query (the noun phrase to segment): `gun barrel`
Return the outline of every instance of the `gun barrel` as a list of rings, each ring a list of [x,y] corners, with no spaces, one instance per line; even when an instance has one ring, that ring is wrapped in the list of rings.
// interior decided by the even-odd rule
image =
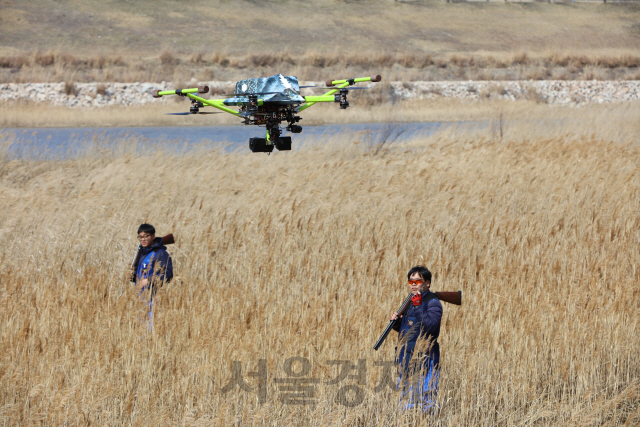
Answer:
[[[378,351],[378,349],[383,343],[393,327],[394,324],[398,319],[390,321],[387,327],[374,346],[374,350]],[[413,294],[409,294],[402,304],[397,312],[400,317],[402,315],[408,310],[412,295]]]
[[[384,341],[392,329],[396,321],[390,321],[389,325],[387,327],[382,334],[376,343],[373,348],[377,351]]]
[[[134,270],[138,262],[140,254],[141,245],[139,244],[135,255],[132,261],[131,266],[131,270]]]

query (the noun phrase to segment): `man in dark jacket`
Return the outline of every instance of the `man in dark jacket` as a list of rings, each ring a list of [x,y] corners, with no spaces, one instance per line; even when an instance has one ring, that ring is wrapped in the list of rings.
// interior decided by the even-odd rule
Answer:
[[[166,250],[166,246],[162,246],[162,238],[155,236],[155,228],[149,224],[141,224],[138,230],[138,239],[140,243],[140,256],[137,269],[133,279],[140,292],[139,295],[145,297],[145,292],[149,290],[149,296],[144,299],[149,302],[149,311],[148,315],[150,323],[150,329],[153,329],[153,315],[152,310],[153,302],[153,298],[158,289],[162,284],[170,281],[173,277],[173,269],[171,257]]]
[[[408,396],[407,408],[413,407],[416,403],[424,410],[430,409],[434,406],[439,377],[439,344],[437,340],[439,335],[442,313],[442,306],[439,300],[429,289],[431,282],[431,273],[425,266],[415,266],[408,273],[408,284],[412,295],[412,306],[393,327],[399,332],[399,341],[396,362],[398,366],[399,386],[403,391],[403,397]],[[398,320],[398,313],[393,313],[390,320]],[[416,345],[419,341],[423,344],[418,347],[423,350],[416,350]]]

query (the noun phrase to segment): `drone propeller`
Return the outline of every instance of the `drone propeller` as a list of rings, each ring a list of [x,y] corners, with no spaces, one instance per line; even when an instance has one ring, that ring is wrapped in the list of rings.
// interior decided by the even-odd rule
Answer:
[[[182,112],[178,113],[165,113],[165,115],[185,115],[202,114],[219,114],[222,112],[197,112],[193,113],[189,112]]]
[[[368,89],[372,89],[369,87],[346,87],[344,88],[331,88],[331,90],[349,90]],[[310,86],[300,86],[300,88],[317,88],[325,90],[327,90],[327,88],[326,87]]]

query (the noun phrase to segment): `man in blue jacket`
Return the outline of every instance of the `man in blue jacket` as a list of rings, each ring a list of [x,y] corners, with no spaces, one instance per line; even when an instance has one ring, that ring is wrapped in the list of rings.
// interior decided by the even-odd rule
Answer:
[[[152,310],[153,302],[153,298],[159,287],[168,282],[173,278],[173,269],[171,257],[166,250],[166,246],[162,246],[162,238],[155,236],[155,228],[149,224],[141,224],[138,230],[138,239],[140,243],[140,256],[134,280],[139,291],[139,296],[144,297],[146,291],[149,291],[148,301],[149,305],[149,311],[148,315],[150,323],[150,329],[153,329],[153,315]]]
[[[408,284],[412,295],[412,305],[404,316],[400,316],[400,321],[395,323],[394,327],[399,333],[399,341],[396,362],[398,366],[399,382],[398,386],[403,390],[403,397],[408,396],[407,408],[411,408],[416,404],[424,410],[430,409],[434,406],[438,386],[439,374],[439,344],[437,340],[439,335],[442,313],[442,306],[436,295],[429,291],[432,274],[425,266],[415,266],[408,273]],[[393,313],[390,320],[398,320],[398,313]],[[425,344],[416,349],[416,345],[419,341]]]

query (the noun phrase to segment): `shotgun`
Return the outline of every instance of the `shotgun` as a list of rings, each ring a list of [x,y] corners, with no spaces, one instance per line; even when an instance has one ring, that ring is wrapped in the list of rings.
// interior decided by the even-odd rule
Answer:
[[[400,321],[400,316],[404,315],[407,312],[411,305],[411,298],[414,294],[410,293],[404,301],[397,312],[398,314],[398,319],[391,321],[382,334],[376,343],[373,348],[377,351],[393,328],[396,322]],[[456,292],[434,292],[435,296],[441,301],[457,305],[461,305],[461,290]],[[422,294],[424,289],[424,285],[420,292]]]
[[[130,281],[135,283],[135,276],[140,258],[140,251],[142,247],[139,242],[135,256],[131,264],[130,271]],[[169,234],[161,238],[161,245],[167,245],[174,244],[175,242],[173,234]]]

